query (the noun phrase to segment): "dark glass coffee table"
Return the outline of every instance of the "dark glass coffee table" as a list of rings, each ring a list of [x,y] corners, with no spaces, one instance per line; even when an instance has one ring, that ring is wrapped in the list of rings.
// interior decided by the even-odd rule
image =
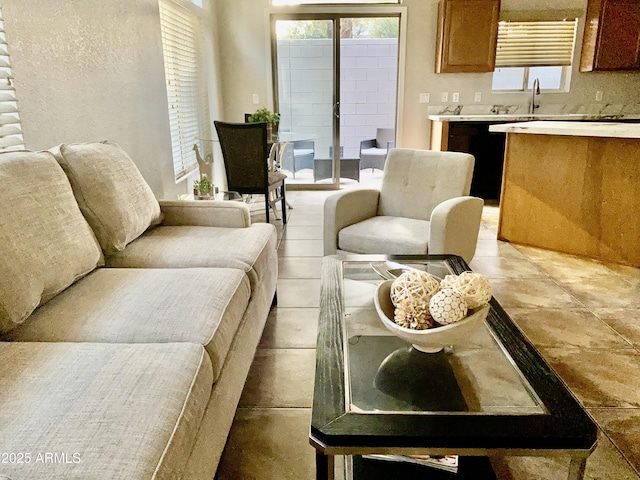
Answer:
[[[494,298],[483,327],[463,344],[430,354],[417,351],[387,330],[378,317],[373,302],[375,288],[383,280],[378,272],[393,267],[389,261],[425,270],[441,278],[450,273],[458,274],[471,269],[459,256],[398,256],[345,255],[325,257],[323,264],[315,384],[309,442],[316,448],[317,479],[334,478],[334,455],[345,455],[347,478],[463,478],[484,479],[495,478],[486,455],[493,453],[524,456],[570,454],[567,479],[582,479],[587,457],[596,445],[597,428],[583,409]],[[460,455],[457,475],[427,467],[370,458],[371,454],[417,455]]]

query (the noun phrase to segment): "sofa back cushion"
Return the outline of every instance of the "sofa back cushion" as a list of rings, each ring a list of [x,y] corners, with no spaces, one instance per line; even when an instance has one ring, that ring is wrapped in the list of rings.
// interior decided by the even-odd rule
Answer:
[[[94,231],[105,254],[111,255],[123,250],[127,244],[134,240],[150,227],[159,223],[162,218],[159,204],[150,188],[132,160],[117,144],[110,142],[98,143],[62,144],[52,150],[68,177],[81,210]]]
[[[0,152],[0,209],[2,216],[0,223],[0,333],[10,330],[25,320],[35,308],[44,303],[78,279],[90,272],[103,262],[102,253],[93,232],[81,213],[66,176],[50,152],[20,152]]]

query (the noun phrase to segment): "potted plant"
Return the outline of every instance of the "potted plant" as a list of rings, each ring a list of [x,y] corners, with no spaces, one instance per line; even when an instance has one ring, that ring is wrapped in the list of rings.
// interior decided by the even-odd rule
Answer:
[[[205,174],[200,180],[195,180],[193,185],[194,197],[197,199],[211,199],[213,192],[213,187],[210,181]]]
[[[276,112],[271,111],[265,107],[262,107],[247,118],[249,122],[267,122],[267,135],[268,139],[273,140],[277,140],[278,130],[278,126],[280,118],[280,114]]]
[[[212,185],[210,181],[206,175],[202,175],[202,177],[199,182],[199,190],[200,196],[206,198],[210,198],[212,194]]]

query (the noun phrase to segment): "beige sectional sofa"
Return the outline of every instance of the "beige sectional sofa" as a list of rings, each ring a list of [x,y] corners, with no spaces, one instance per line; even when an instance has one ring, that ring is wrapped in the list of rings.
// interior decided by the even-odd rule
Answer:
[[[240,202],[190,201],[157,201],[131,159],[114,143],[62,145],[50,152],[9,152],[0,154],[0,398],[0,478],[23,479],[213,479],[253,357],[275,295],[277,274],[276,233],[272,224],[251,224],[248,207]]]

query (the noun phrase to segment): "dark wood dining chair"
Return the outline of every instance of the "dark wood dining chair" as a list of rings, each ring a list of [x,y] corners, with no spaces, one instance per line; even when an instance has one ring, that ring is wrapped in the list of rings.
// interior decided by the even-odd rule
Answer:
[[[285,174],[277,171],[270,171],[268,163],[269,147],[267,140],[267,124],[263,122],[259,123],[233,123],[214,121],[215,128],[221,145],[227,179],[228,190],[238,192],[242,194],[263,194],[265,198],[265,211],[267,224],[269,220],[269,210],[271,206],[277,212],[276,208],[277,202],[281,202],[283,224],[286,224]]]

